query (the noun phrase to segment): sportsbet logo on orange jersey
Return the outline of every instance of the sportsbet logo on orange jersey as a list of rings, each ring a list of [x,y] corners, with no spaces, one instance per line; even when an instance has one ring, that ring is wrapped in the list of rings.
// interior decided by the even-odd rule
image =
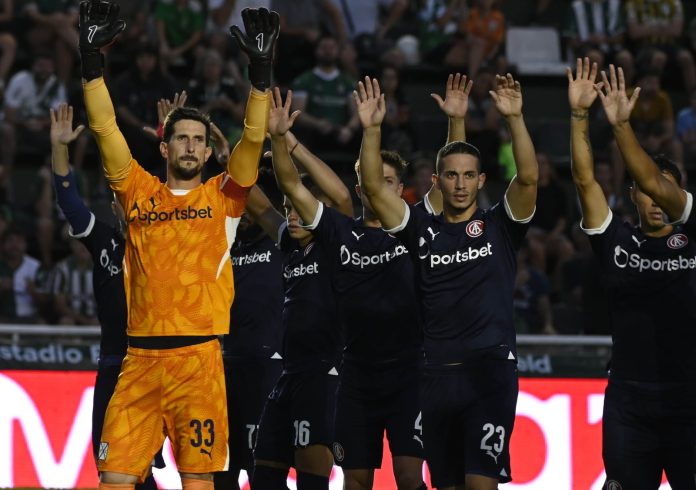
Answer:
[[[178,207],[168,211],[157,209],[159,205],[154,198],[150,198],[148,204],[135,202],[128,215],[128,222],[131,223],[137,219],[138,221],[149,224],[160,221],[173,221],[203,219],[213,219],[213,211],[211,206],[199,209],[189,206],[180,209]]]

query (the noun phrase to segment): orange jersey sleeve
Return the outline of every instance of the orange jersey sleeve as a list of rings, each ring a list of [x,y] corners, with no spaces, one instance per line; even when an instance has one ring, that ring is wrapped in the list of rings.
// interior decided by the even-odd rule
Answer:
[[[229,311],[234,295],[234,287],[229,250],[234,240],[239,219],[244,208],[249,188],[239,186],[225,174],[220,174],[194,189],[186,191],[170,189],[132,160],[130,170],[124,180],[111,184],[124,208],[128,227],[127,243],[124,260],[124,277],[128,309],[128,334],[136,336],[189,335],[218,335],[229,331]]]

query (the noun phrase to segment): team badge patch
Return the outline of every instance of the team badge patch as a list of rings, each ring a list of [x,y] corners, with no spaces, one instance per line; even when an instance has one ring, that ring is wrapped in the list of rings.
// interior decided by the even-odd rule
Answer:
[[[621,484],[614,480],[609,480],[606,486],[607,490],[622,490],[622,488]]]
[[[342,462],[345,456],[344,449],[340,443],[334,441],[333,446],[333,451],[334,457],[337,462]]]
[[[668,247],[672,249],[679,249],[685,247],[688,243],[688,237],[683,234],[679,233],[673,235],[668,238],[667,243]]]
[[[479,236],[483,233],[484,229],[484,225],[483,221],[479,220],[475,220],[471,222],[466,226],[466,232],[469,237],[475,238]]]
[[[108,453],[109,443],[107,442],[100,442],[100,444],[98,454],[98,460],[101,461],[106,461]]]

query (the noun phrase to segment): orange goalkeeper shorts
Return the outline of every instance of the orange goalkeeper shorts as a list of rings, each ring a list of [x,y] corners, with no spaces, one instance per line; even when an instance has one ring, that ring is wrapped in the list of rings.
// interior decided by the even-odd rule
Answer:
[[[102,472],[114,472],[138,476],[141,482],[146,477],[155,454],[168,436],[170,440],[179,473],[206,473],[226,470],[228,465],[228,425],[224,373],[220,344],[216,339],[201,344],[171,349],[147,349],[128,347],[116,388],[107,408],[98,454],[97,468]]]

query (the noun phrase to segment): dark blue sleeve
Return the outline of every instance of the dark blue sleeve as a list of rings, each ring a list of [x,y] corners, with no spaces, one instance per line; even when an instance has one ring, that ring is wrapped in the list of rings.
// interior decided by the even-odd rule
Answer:
[[[89,234],[94,223],[95,218],[93,214],[86,206],[78,193],[74,173],[70,171],[67,176],[60,176],[54,173],[54,184],[56,195],[58,205],[61,209],[71,227],[71,235],[78,238]]]
[[[320,203],[317,218],[314,223],[305,227],[311,230],[317,240],[321,242],[326,247],[330,249],[337,247],[340,240],[339,230],[339,226],[350,226],[353,220],[342,214],[336,210]]]
[[[400,225],[398,230],[385,230],[398,238],[406,247],[413,258],[418,256],[419,247],[424,246],[421,242],[421,238],[423,234],[423,230],[432,222],[432,216],[421,208],[414,206],[408,206],[407,209],[408,216],[405,216],[405,222]]]
[[[510,243],[514,251],[518,251],[523,242],[529,227],[529,222],[531,221],[532,217],[523,221],[516,221],[511,218],[505,208],[505,197],[503,199],[488,210],[487,213],[491,213],[493,220],[505,230]]]
[[[615,248],[619,240],[618,236],[623,226],[621,219],[612,213],[608,221],[599,228],[592,230],[582,229],[587,234],[593,251],[604,271],[610,270],[610,266],[614,259]]]

